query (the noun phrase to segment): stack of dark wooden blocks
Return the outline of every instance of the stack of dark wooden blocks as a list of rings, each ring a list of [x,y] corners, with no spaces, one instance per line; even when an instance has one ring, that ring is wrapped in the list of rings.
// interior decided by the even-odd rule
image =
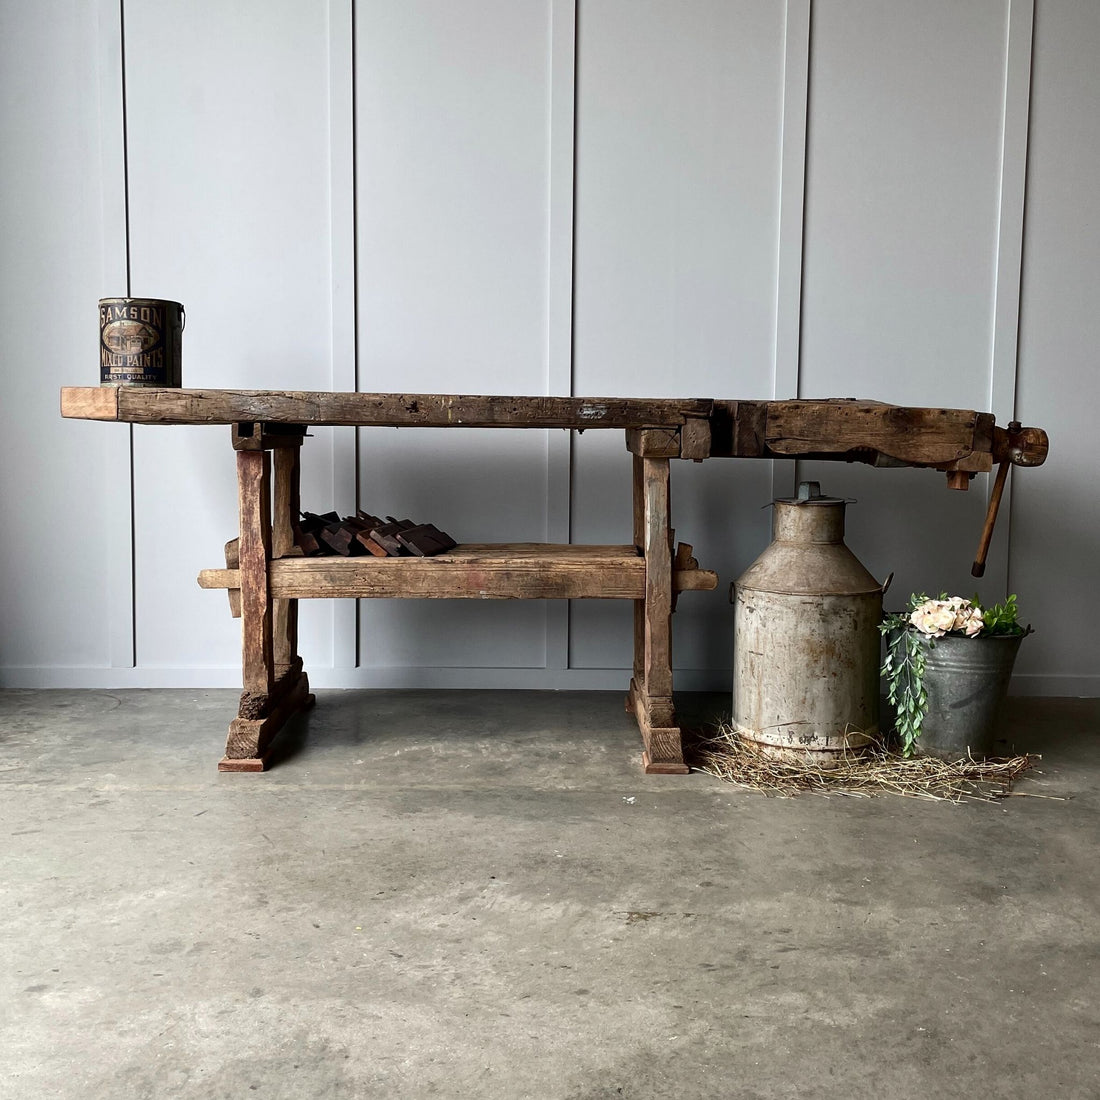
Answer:
[[[418,524],[408,519],[398,520],[391,516],[382,519],[360,510],[355,516],[341,518],[335,511],[320,515],[304,511],[295,531],[295,543],[307,557],[334,554],[349,557],[368,553],[380,557],[409,555],[428,557],[444,553],[456,547],[455,540],[431,524]]]

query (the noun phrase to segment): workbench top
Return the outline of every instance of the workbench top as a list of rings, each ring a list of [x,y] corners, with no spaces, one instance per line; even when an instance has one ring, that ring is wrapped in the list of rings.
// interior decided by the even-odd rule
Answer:
[[[1007,438],[991,414],[965,409],[899,406],[857,399],[730,400],[703,398],[649,398],[415,394],[272,390],[196,389],[130,386],[86,386],[61,389],[61,415],[71,418],[159,425],[319,425],[396,427],[618,429],[649,434],[648,451],[638,441],[627,444],[636,452],[700,459],[710,457],[822,457],[887,465],[929,466],[972,473],[984,471],[1007,454]],[[668,432],[676,437],[665,441],[652,433]]]
[[[520,427],[586,429],[590,428],[681,427],[688,419],[708,419],[715,403],[706,399],[669,399],[420,394],[266,390],[194,389],[127,386],[64,387],[61,392],[61,412],[64,417],[152,424],[227,424],[253,422],[319,425],[414,427]]]

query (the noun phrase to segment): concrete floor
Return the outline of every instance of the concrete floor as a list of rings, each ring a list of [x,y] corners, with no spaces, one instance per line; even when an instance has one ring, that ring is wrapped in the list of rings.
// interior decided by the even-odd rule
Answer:
[[[639,740],[616,695],[575,693],[321,692],[318,707],[288,735],[278,767],[258,776],[215,772],[236,694],[222,691],[0,692],[0,928],[0,1096],[5,1098],[422,1097],[524,1098],[1023,1097],[1100,1097],[1100,1015],[1097,1004],[1100,802],[1100,700],[1015,700],[1010,733],[1018,749],[1043,752],[1042,775],[1022,781],[1019,798],[958,806],[893,797],[765,799],[705,776],[645,777],[639,770]],[[722,698],[690,697],[687,711],[718,713]]]

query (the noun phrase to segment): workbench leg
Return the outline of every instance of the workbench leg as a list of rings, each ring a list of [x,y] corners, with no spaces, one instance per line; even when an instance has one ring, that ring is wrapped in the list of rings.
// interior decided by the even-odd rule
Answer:
[[[274,451],[274,489],[271,557],[275,559],[302,555],[295,543],[294,526],[300,512],[300,445],[280,448]],[[273,604],[273,654],[276,676],[284,677],[295,663],[301,667],[297,652],[298,600],[274,599]]]
[[[263,771],[263,754],[273,737],[293,713],[313,702],[296,648],[296,609],[292,616],[288,605],[280,616],[280,631],[275,633],[275,611],[268,584],[268,564],[273,552],[270,496],[271,460],[267,449],[237,449],[239,534],[243,685],[238,716],[230,723],[225,755],[218,765],[222,771]],[[277,459],[281,489],[280,509],[288,505],[297,475],[292,465]],[[276,667],[277,654],[284,659],[281,668]],[[279,539],[285,541],[285,532],[279,532]]]
[[[636,454],[632,456],[633,466],[632,491],[633,542],[636,549],[644,555],[645,549],[645,502],[643,468],[643,458]],[[644,683],[645,657],[645,611],[646,603],[645,598],[633,601],[633,683]],[[628,698],[628,710],[633,708]]]
[[[646,593],[644,601],[635,601],[634,668],[627,705],[635,715],[645,743],[643,765],[647,773],[685,773],[689,770],[683,760],[680,730],[676,719],[672,697],[672,660],[671,627],[672,603],[672,534],[670,524],[669,459],[634,457],[634,527],[636,544],[640,534],[646,562]]]

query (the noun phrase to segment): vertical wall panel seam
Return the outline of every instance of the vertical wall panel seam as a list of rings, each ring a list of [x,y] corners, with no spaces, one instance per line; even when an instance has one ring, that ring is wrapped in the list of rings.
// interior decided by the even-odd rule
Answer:
[[[569,293],[570,311],[568,396],[575,396],[576,310],[576,258],[577,236],[576,210],[578,190],[577,167],[578,140],[577,129],[579,94],[579,50],[580,0],[572,0],[572,36],[571,45],[572,67],[572,98],[570,160],[570,262]],[[565,442],[566,518],[567,527],[566,538],[571,545],[573,532],[573,500],[576,472],[576,434],[571,431],[564,433]],[[564,659],[563,664],[566,669],[571,668],[572,612],[572,600],[563,604],[565,618]]]
[[[329,35],[329,152],[331,293],[331,389],[355,391],[359,386],[358,246],[357,192],[356,13],[355,0],[328,0]],[[359,504],[359,429],[334,427],[332,431],[332,507],[347,513]],[[359,666],[359,600],[331,600],[333,620],[333,663],[335,668],[354,668]]]
[[[773,397],[780,399],[800,396],[802,282],[805,224],[805,204],[808,140],[811,24],[811,0],[787,0],[785,7],[780,148],[773,383]],[[792,464],[786,461],[772,461],[772,496],[786,495],[790,490]]]
[[[129,141],[127,90],[125,0],[119,0],[119,32],[122,122],[123,194],[125,229],[126,296],[132,296],[132,264],[130,194]],[[134,425],[126,425],[126,458],[129,487],[127,506],[128,519],[129,579],[129,628],[130,640],[127,652],[129,665],[136,667],[138,658],[137,639],[137,601],[135,500],[136,496],[134,442]]]
[[[548,395],[573,395],[575,249],[577,24],[577,0],[550,0],[548,220],[547,279],[547,365],[546,388]],[[549,542],[571,542],[572,434],[558,430],[547,431],[546,530]],[[545,662],[548,668],[568,668],[570,643],[570,604],[566,601],[545,602]]]
[[[125,236],[126,296],[132,296],[132,281],[130,211],[129,146],[127,96],[125,10],[125,0],[119,0],[119,41],[120,63],[120,83],[122,122],[123,201],[125,216]]]
[[[347,55],[350,65],[350,143],[351,165],[350,193],[351,274],[350,285],[352,340],[350,372],[352,390],[358,391],[360,387],[359,370],[359,324],[360,320],[358,287],[359,263],[358,180],[358,103],[356,29],[357,8],[355,0],[350,0],[348,27],[350,39]],[[350,657],[357,669],[361,663],[361,600],[350,601],[346,612],[347,624],[345,632],[350,629],[352,636]],[[361,428],[354,427],[350,429],[351,453],[351,486],[356,511],[360,502],[360,448]]]
[[[991,409],[1003,424],[1015,416],[1026,194],[1026,181],[1035,9],[1034,0],[1007,0],[1004,79],[997,215],[997,227],[992,320],[989,400]],[[996,538],[990,554],[991,579],[1007,592],[1011,569],[1012,478],[1008,479],[1002,503]],[[992,489],[992,476],[986,476],[986,501]]]
[[[350,120],[351,188],[351,239],[352,279],[351,284],[352,322],[352,361],[351,365],[352,389],[358,391],[360,387],[359,372],[359,318],[358,279],[359,272],[358,169],[358,91],[357,72],[356,23],[357,15],[356,0],[350,0],[348,28],[350,39],[347,54],[350,65]],[[356,501],[358,504],[358,489],[359,471],[356,463]],[[357,458],[358,454],[358,428],[355,433]]]
[[[98,78],[100,149],[100,179],[102,190],[102,297],[132,293],[129,194],[128,122],[126,106],[125,15],[123,0],[100,0],[97,11],[99,64]],[[108,662],[111,668],[135,668],[137,661],[137,649],[133,425],[117,425],[110,429],[106,442],[105,495],[108,536]]]

